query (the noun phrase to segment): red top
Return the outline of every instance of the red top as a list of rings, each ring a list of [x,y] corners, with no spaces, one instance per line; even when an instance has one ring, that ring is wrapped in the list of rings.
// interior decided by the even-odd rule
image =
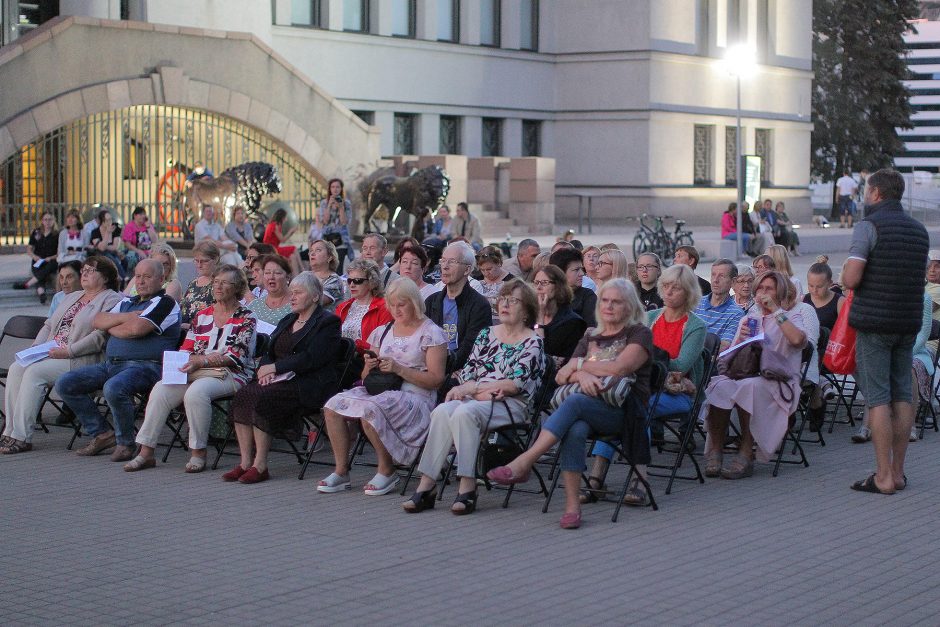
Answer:
[[[668,322],[663,313],[655,322],[652,329],[653,335],[653,344],[669,354],[670,359],[677,359],[679,355],[684,327],[688,319],[688,315],[684,316],[675,322]]]
[[[726,212],[722,215],[721,224],[721,237],[723,238],[732,233],[736,233],[736,215],[730,212]]]
[[[269,244],[276,247],[280,245],[280,240],[277,234],[276,230],[278,225],[274,222],[270,222],[266,227],[263,237],[263,243]]]
[[[355,341],[356,348],[361,353],[365,350],[371,348],[366,340],[375,328],[386,324],[394,320],[385,305],[384,298],[378,297],[373,297],[369,305],[369,308],[363,317],[361,325],[361,339]],[[350,299],[337,305],[336,310],[336,314],[344,321],[351,305],[355,299]]]

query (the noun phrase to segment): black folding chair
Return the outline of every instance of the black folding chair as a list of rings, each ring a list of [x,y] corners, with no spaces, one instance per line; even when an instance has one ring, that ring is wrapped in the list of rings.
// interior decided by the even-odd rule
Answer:
[[[820,384],[804,381],[797,410],[797,415],[802,422],[809,422],[811,410],[810,405],[811,401],[823,379],[822,372],[823,367],[822,360],[829,339],[830,331],[827,327],[820,327],[820,333],[816,348],[816,357],[820,373]],[[822,426],[825,422],[828,402],[823,397],[822,406],[823,420],[815,434],[815,438],[801,438],[800,442],[818,444],[822,446],[826,445]]]
[[[788,423],[784,438],[778,449],[774,469],[772,475],[776,478],[781,464],[801,464],[805,467],[810,466],[801,442],[802,434],[806,421],[801,419],[797,425],[796,412],[788,417]],[[802,350],[801,363],[801,375],[797,388],[798,392],[802,390],[813,353],[813,345],[808,341]],[[799,459],[783,459],[789,446],[788,442],[793,444],[791,456],[798,455]]]
[[[47,318],[41,316],[21,315],[13,315],[6,323],[0,335],[0,345],[2,345],[3,340],[7,338],[26,340],[35,340],[45,323]],[[6,388],[6,381],[9,371],[9,367],[0,368],[0,386]],[[5,414],[0,406],[0,416],[5,418]]]
[[[928,425],[928,414],[929,416],[929,423],[935,431],[938,431],[938,425],[936,412],[933,406],[934,399],[929,396],[925,398],[918,394],[919,401],[915,418],[915,425],[919,425],[918,439],[923,439],[924,432]],[[940,341],[940,321],[932,320],[931,332],[928,341]],[[940,365],[940,348],[932,356],[933,371],[936,373],[938,365]],[[937,390],[940,389],[940,382],[938,382],[937,387],[931,386],[932,390],[931,396],[936,396]]]

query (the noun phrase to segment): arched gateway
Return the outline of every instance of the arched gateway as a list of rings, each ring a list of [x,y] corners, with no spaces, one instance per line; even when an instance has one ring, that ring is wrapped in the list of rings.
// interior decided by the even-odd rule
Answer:
[[[289,202],[302,217],[309,217],[328,177],[339,176],[350,182],[374,169],[378,159],[378,134],[252,35],[68,16],[54,20],[0,51],[0,85],[6,86],[0,99],[0,226],[5,244],[23,243],[40,212],[49,207],[60,215],[70,208],[100,203],[115,207],[126,218],[135,205],[147,206],[152,217],[167,225],[176,220],[169,200],[195,162],[202,162],[216,173],[245,161],[267,161],[277,166],[284,184],[278,199]]]

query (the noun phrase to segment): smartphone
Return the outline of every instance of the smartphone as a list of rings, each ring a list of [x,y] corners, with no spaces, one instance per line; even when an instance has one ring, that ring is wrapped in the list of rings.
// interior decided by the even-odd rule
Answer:
[[[364,355],[369,357],[373,359],[378,359],[378,356],[374,351],[370,350],[364,350]]]

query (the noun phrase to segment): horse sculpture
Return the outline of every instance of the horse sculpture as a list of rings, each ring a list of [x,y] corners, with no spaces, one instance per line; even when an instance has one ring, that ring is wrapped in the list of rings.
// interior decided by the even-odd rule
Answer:
[[[415,221],[410,234],[421,242],[425,235],[424,225],[429,213],[438,209],[445,201],[450,188],[450,179],[445,170],[439,166],[431,166],[413,171],[409,177],[397,177],[393,175],[380,175],[369,183],[365,194],[367,202],[364,224],[367,231],[384,232],[375,221],[386,221],[388,230],[395,229],[401,211],[414,216]]]
[[[200,218],[203,205],[213,205],[217,216],[223,216],[226,224],[231,218],[231,208],[237,205],[244,206],[248,215],[263,223],[268,220],[260,210],[262,198],[266,195],[278,194],[282,189],[282,183],[275,166],[264,162],[247,162],[228,169],[215,178],[202,178],[192,181],[186,196],[185,203],[186,210],[184,218],[187,224],[181,225],[190,237],[193,232],[193,226]]]

